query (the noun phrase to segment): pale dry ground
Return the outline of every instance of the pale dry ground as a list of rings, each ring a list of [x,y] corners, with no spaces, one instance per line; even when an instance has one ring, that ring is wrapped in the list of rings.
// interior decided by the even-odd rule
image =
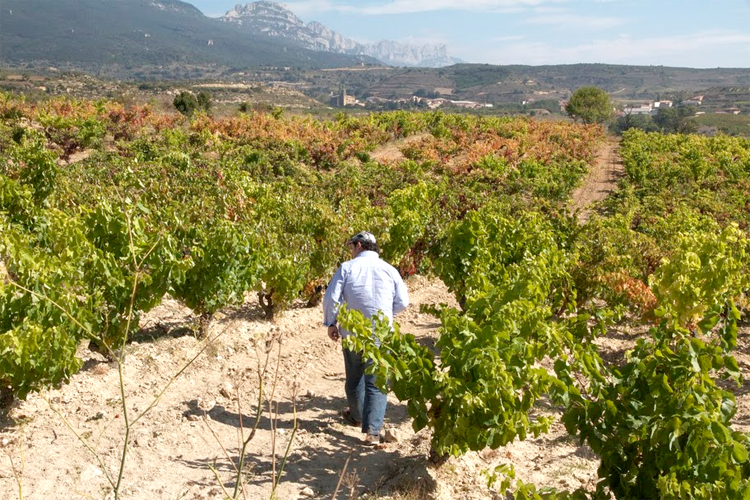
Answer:
[[[135,427],[125,474],[123,498],[220,498],[220,488],[208,465],[215,463],[223,482],[231,483],[230,465],[221,447],[233,458],[237,458],[240,413],[245,427],[250,427],[257,394],[257,351],[253,344],[277,333],[281,335],[280,358],[275,348],[271,357],[272,372],[279,366],[276,399],[279,403],[276,438],[278,455],[282,455],[292,429],[291,395],[294,384],[299,384],[298,413],[300,423],[278,498],[295,498],[305,486],[323,496],[331,496],[347,455],[354,450],[349,470],[357,473],[359,489],[372,488],[410,462],[409,454],[414,454],[423,438],[409,433],[405,407],[393,401],[388,413],[388,427],[400,429],[405,441],[377,451],[361,449],[358,430],[342,426],[338,413],[346,405],[343,396],[343,365],[339,346],[327,340],[318,309],[293,309],[273,324],[259,319],[260,313],[251,306],[224,316],[213,324],[211,332],[224,334],[172,385],[156,408]],[[25,498],[104,498],[108,487],[101,466],[50,408],[51,403],[100,455],[108,468],[114,472],[123,438],[122,410],[118,405],[117,370],[97,354],[82,348],[85,367],[64,387],[43,393],[14,406],[2,423],[0,466],[0,499],[19,498],[11,460],[22,483]],[[143,319],[144,334],[126,349],[125,380],[129,411],[136,413],[142,410],[200,344],[184,327],[190,321],[189,312],[170,299]],[[252,473],[247,498],[268,498],[270,491],[272,438],[267,413],[260,422],[259,430],[247,451]],[[410,282],[415,305],[400,317],[405,326],[421,336],[434,334],[436,320],[418,313],[419,302],[451,300],[441,286],[418,279]]]
[[[480,471],[508,462],[517,465],[519,477],[561,487],[591,480],[596,460],[569,440],[559,428],[549,435],[494,451],[468,454],[437,469],[428,467],[429,435],[425,430],[414,434],[405,407],[390,394],[386,428],[394,430],[399,440],[381,451],[362,448],[359,429],[343,426],[338,413],[346,407],[343,389],[343,364],[340,347],[327,339],[319,308],[295,308],[271,324],[263,319],[253,303],[244,308],[224,314],[211,325],[212,335],[224,333],[168,390],[157,406],[134,427],[123,483],[123,499],[188,499],[221,498],[221,489],[209,466],[214,464],[225,486],[232,487],[231,465],[221,447],[236,461],[241,413],[245,432],[252,424],[258,391],[256,343],[278,333],[282,339],[280,360],[275,348],[271,357],[271,372],[275,372],[278,358],[276,456],[279,464],[293,427],[291,396],[295,384],[300,385],[297,403],[299,428],[279,491],[279,499],[300,498],[304,488],[310,488],[316,498],[331,498],[347,456],[351,455],[348,471],[357,477],[352,483],[357,493],[425,489],[425,498],[450,499],[494,498]],[[123,440],[123,419],[115,366],[82,346],[83,368],[68,384],[14,405],[0,423],[0,500],[19,498],[16,476],[23,484],[24,499],[107,498],[107,482],[99,463],[51,408],[59,410],[75,431],[100,453],[104,463],[114,475]],[[138,339],[126,348],[125,381],[128,408],[132,415],[142,411],[200,345],[186,327],[191,320],[189,311],[172,299],[168,299],[144,319]],[[434,317],[419,313],[419,303],[454,303],[452,296],[439,281],[416,277],[408,281],[413,305],[397,318],[404,329],[433,346],[439,324]],[[271,485],[273,433],[266,411],[247,454],[251,471],[247,499],[268,499]]]
[[[430,498],[492,498],[481,472],[502,463],[514,463],[521,478],[545,485],[574,486],[591,481],[597,461],[584,449],[577,448],[558,425],[549,436],[517,443],[500,450],[468,454],[437,469],[428,467],[429,436],[426,431],[414,434],[405,407],[390,396],[386,427],[395,431],[400,440],[383,450],[367,450],[360,447],[358,429],[343,426],[338,413],[346,407],[343,389],[343,364],[339,346],[328,340],[320,323],[320,309],[295,308],[272,323],[262,320],[260,312],[250,303],[246,308],[224,314],[212,324],[212,335],[222,335],[170,387],[156,407],[133,428],[123,483],[123,498],[141,499],[164,498],[186,499],[221,498],[221,488],[210,466],[214,465],[224,485],[233,486],[232,467],[226,455],[236,461],[239,453],[240,414],[244,428],[251,426],[258,392],[258,360],[265,356],[255,345],[274,335],[282,335],[281,352],[273,350],[270,366],[273,374],[279,365],[276,398],[279,404],[276,434],[272,432],[267,407],[247,454],[252,473],[247,498],[268,498],[271,489],[273,440],[276,439],[277,467],[293,428],[291,393],[298,384],[298,428],[278,498],[296,498],[307,487],[319,498],[331,498],[346,458],[350,455],[348,485],[358,492],[386,492],[392,489],[424,490]],[[101,465],[66,426],[65,420],[100,456],[112,475],[116,475],[124,433],[116,367],[98,354],[81,347],[84,368],[63,387],[32,396],[13,406],[0,424],[0,499],[19,498],[19,480],[26,499],[106,498],[109,487]],[[187,327],[195,319],[177,302],[169,299],[142,320],[142,333],[126,350],[125,385],[131,419],[150,404],[153,398],[201,345]],[[441,282],[417,277],[409,281],[413,305],[397,318],[405,330],[433,346],[439,325],[436,318],[418,313],[420,303],[455,303]],[[372,156],[382,162],[403,160],[400,148],[423,137],[415,136],[380,147]],[[71,162],[83,159],[73,155]]]
[[[610,193],[617,189],[617,181],[624,173],[624,167],[619,152],[619,143],[617,138],[608,138],[606,142],[600,149],[599,153],[586,178],[580,187],[575,190],[572,196],[571,211],[578,211],[578,219],[581,224],[585,223],[589,217],[594,204],[605,199]]]
[[[421,141],[431,135],[427,133],[413,135],[397,140],[389,142],[379,146],[370,153],[370,157],[374,160],[383,163],[395,163],[405,159],[402,150],[404,147]]]
[[[362,448],[358,429],[342,425],[339,413],[346,406],[343,388],[343,364],[340,347],[327,339],[319,308],[294,308],[272,323],[265,321],[253,300],[243,308],[221,314],[211,326],[211,335],[222,335],[170,387],[156,407],[134,427],[123,482],[122,499],[222,499],[221,487],[210,467],[214,466],[224,487],[233,487],[232,467],[226,455],[237,461],[241,414],[244,430],[251,426],[258,394],[257,367],[265,338],[281,335],[280,358],[272,351],[270,383],[279,366],[275,400],[279,402],[275,436],[265,403],[265,412],[247,454],[251,472],[246,499],[265,499],[270,496],[274,436],[277,468],[293,430],[292,391],[298,385],[298,428],[278,494],[279,499],[303,498],[303,493],[330,500],[347,457],[351,456],[340,499],[349,498],[349,490],[398,498],[399,491],[411,492],[411,499],[464,500],[501,498],[487,487],[482,472],[503,464],[513,464],[519,478],[539,485],[572,490],[582,485],[593,488],[599,459],[586,447],[579,446],[557,422],[549,434],[504,447],[452,458],[439,468],[428,466],[429,432],[413,432],[405,407],[390,394],[386,426],[400,438],[382,451]],[[24,499],[81,499],[110,497],[102,468],[50,406],[59,411],[75,431],[100,454],[106,467],[115,474],[123,441],[123,427],[116,367],[82,346],[83,368],[68,384],[18,403],[0,415],[0,500],[18,499],[21,481]],[[125,381],[129,412],[141,412],[200,345],[187,326],[195,319],[176,301],[168,299],[143,319],[137,340],[126,348]],[[418,312],[420,303],[456,303],[441,282],[413,276],[408,282],[413,305],[397,318],[403,329],[416,335],[425,345],[434,345],[439,325],[435,318]],[[638,332],[615,330],[599,344],[608,359],[620,357],[633,345]],[[747,384],[738,390],[737,428],[750,431],[750,398]],[[744,374],[750,365],[750,331],[742,329],[737,357]],[[602,187],[587,190],[594,193],[582,207],[601,197]],[[557,408],[539,405],[539,413],[558,415]]]

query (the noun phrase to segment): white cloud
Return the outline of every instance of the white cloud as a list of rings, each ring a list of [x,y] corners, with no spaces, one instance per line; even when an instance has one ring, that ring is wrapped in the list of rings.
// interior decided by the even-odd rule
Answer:
[[[513,42],[522,40],[526,38],[526,35],[506,35],[502,36],[491,37],[488,41],[488,43],[496,43]]]
[[[622,25],[626,22],[623,18],[594,16],[580,15],[568,13],[553,13],[533,16],[524,21],[529,24],[544,25],[549,25],[564,29],[576,28],[579,29],[608,29]]]
[[[529,64],[533,65],[552,64],[594,63],[679,66],[690,67],[746,67],[750,56],[750,34],[733,31],[707,31],[699,33],[683,35],[643,38],[635,38],[625,35],[610,39],[595,40],[589,43],[565,47],[544,42],[524,42],[504,44],[479,53],[457,55],[473,61],[490,62],[496,64]]]
[[[546,2],[543,0],[469,0],[461,2],[457,2],[450,0],[393,0],[382,5],[362,8],[362,12],[369,14],[398,14],[431,11],[441,11],[445,10],[462,11],[501,12],[512,12],[524,7],[530,7],[539,5]]]
[[[334,1],[324,0],[302,0],[304,1],[286,2],[283,5],[299,16],[304,17],[318,13],[332,11],[355,12],[359,9],[348,5],[343,5]]]
[[[400,14],[434,11],[462,11],[485,12],[516,12],[525,8],[534,7],[552,3],[561,3],[569,0],[466,0],[459,2],[452,0],[390,0],[375,4],[368,2],[365,6],[361,3],[353,3],[344,4],[329,0],[305,0],[294,2],[288,2],[284,5],[300,15],[326,11],[335,11],[350,12],[369,15]]]
[[[539,6],[535,8],[532,11],[538,14],[559,14],[567,12],[568,10],[567,8],[560,6]]]

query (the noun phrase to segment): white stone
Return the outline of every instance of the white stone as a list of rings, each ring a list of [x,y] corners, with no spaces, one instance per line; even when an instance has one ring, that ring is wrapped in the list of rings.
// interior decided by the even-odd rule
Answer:
[[[232,384],[228,382],[224,382],[219,390],[219,393],[224,397],[231,400],[233,392],[233,388]]]
[[[392,443],[399,442],[400,438],[397,431],[394,429],[386,429],[384,433],[384,438],[385,442],[390,443]]]

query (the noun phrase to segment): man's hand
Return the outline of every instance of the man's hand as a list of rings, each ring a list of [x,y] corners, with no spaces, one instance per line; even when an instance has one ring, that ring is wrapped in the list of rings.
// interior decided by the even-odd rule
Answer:
[[[337,326],[336,325],[332,325],[328,327],[328,335],[330,339],[334,341],[338,341],[340,338],[340,333]]]

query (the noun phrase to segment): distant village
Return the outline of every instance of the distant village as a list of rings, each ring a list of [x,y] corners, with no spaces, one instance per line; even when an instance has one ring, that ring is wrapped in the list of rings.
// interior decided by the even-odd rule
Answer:
[[[407,107],[412,106],[436,109],[445,106],[449,106],[467,109],[493,108],[493,103],[484,103],[468,100],[454,100],[441,97],[427,97],[415,95],[407,98],[388,98],[373,96],[361,100],[343,90],[337,93],[331,93],[329,104],[333,107],[386,107],[390,106],[399,107]],[[646,115],[653,116],[657,114],[659,110],[679,106],[688,106],[699,107],[703,105],[704,95],[697,95],[676,103],[670,100],[657,100],[636,104],[629,104],[615,111],[617,116],[632,115]],[[711,113],[740,115],[741,111],[740,107],[729,107],[719,110],[713,109]],[[567,103],[566,99],[559,101],[560,111],[564,112]],[[523,106],[532,105],[535,100],[523,100],[519,103]],[[696,110],[695,115],[701,115],[705,112]],[[550,112],[540,108],[539,112],[549,113]]]
[[[676,105],[674,102],[669,100],[662,100],[660,101],[653,101],[638,105],[631,105],[625,106],[619,114],[622,115],[656,115],[660,109],[670,108]],[[704,100],[704,95],[698,95],[689,99],[683,100],[678,104],[682,106],[691,106],[698,107],[702,105]],[[714,113],[725,114],[732,114],[737,115],[741,113],[741,109],[737,107],[729,107],[722,110],[715,110]],[[704,112],[696,111],[696,115],[704,114]]]
[[[436,109],[446,105],[469,109],[492,108],[494,104],[488,103],[482,103],[466,100],[453,100],[439,97],[435,98],[420,97],[415,95],[408,98],[389,99],[375,96],[368,97],[363,102],[348,93],[343,88],[339,93],[330,95],[330,105],[334,107],[341,107],[356,106],[365,107],[369,105],[382,106],[390,104],[400,106],[414,105],[426,107],[430,109]]]

